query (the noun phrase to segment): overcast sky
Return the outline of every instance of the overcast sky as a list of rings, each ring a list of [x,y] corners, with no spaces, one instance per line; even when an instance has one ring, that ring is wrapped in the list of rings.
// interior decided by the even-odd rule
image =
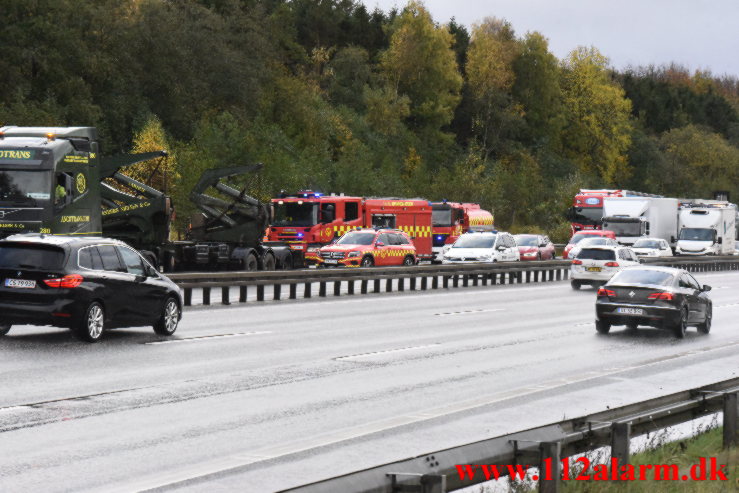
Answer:
[[[739,77],[739,0],[457,0],[424,0],[436,22],[444,24],[452,17],[469,28],[489,16],[509,20],[519,38],[529,31],[539,31],[549,39],[550,51],[561,59],[578,46],[595,46],[604,55],[608,57],[615,68],[622,69],[630,65],[666,64],[674,62],[687,67],[692,71],[709,69],[715,75],[727,74]],[[386,11],[395,6],[401,8],[408,3],[404,0],[362,0],[371,11],[377,6]]]

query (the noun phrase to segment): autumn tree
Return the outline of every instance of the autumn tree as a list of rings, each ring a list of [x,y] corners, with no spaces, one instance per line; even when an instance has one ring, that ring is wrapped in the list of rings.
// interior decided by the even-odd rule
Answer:
[[[562,86],[565,121],[562,137],[565,155],[578,164],[581,172],[594,178],[605,185],[615,185],[621,180],[628,178],[631,172],[628,165],[627,153],[631,143],[632,124],[630,120],[631,103],[625,96],[623,89],[610,79],[608,71],[608,60],[597,49],[580,47],[572,52],[562,64]]]

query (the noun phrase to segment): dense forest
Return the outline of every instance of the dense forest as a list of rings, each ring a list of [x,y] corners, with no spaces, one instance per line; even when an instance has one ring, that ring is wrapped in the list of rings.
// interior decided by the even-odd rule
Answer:
[[[0,66],[0,125],[97,126],[106,154],[167,148],[171,154],[166,167],[150,178],[160,187],[166,171],[170,193],[175,197],[181,223],[191,213],[186,196],[204,168],[264,162],[264,170],[246,183],[254,195],[266,200],[281,190],[312,189],[336,193],[476,201],[494,210],[498,228],[545,231],[561,242],[568,231],[563,214],[578,187],[623,188],[680,197],[710,197],[714,189],[728,190],[739,199],[739,79],[667,65],[615,71],[596,47],[577,47],[563,60],[550,53],[546,37],[539,32],[517,33],[507,21],[489,16],[469,29],[453,21],[444,26],[434,20],[421,2],[411,1],[400,11],[372,11],[352,0],[4,0]],[[146,162],[130,173],[149,177]]]

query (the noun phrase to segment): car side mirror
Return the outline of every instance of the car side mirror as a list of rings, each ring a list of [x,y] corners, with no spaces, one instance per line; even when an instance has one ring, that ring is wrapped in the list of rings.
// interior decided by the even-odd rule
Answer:
[[[702,287],[702,291],[706,292],[711,291],[712,287],[709,285],[703,285]]]
[[[143,282],[145,281],[147,277],[143,275],[137,275],[139,274],[135,275],[135,282]]]
[[[376,247],[383,247],[386,245],[383,242],[379,241],[376,242]]]
[[[722,237],[719,237],[717,241],[718,244],[722,244]]]

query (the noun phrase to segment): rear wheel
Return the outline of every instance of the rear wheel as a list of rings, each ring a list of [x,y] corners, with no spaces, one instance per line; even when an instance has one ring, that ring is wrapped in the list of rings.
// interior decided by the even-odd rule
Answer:
[[[571,282],[571,286],[573,290],[579,290],[581,286],[581,283],[578,281],[572,280]]]
[[[611,326],[610,323],[600,320],[596,320],[595,326],[598,333],[603,334],[607,334],[610,330]]]
[[[12,326],[9,324],[3,324],[5,325],[0,325],[0,336],[3,336],[7,334],[10,330]]]
[[[684,338],[687,330],[688,312],[687,308],[683,308],[681,311],[681,317],[677,324],[673,326],[673,330],[674,334],[677,338]]]
[[[362,259],[360,266],[363,267],[372,267],[374,266],[374,262],[372,258],[373,257],[367,256]]]
[[[707,334],[710,332],[712,319],[712,306],[708,306],[704,323],[698,325],[697,328],[699,332],[703,334]]]
[[[263,261],[263,267],[265,271],[271,271],[275,270],[276,263],[275,258],[273,255],[268,253],[264,256]]]
[[[403,262],[403,265],[406,266],[411,266],[415,265],[415,261],[413,257],[411,256],[406,256]]]
[[[626,324],[626,327],[630,330],[634,331],[638,329],[638,324],[634,322],[633,322]]]
[[[161,317],[157,320],[153,326],[155,332],[160,335],[170,336],[176,331],[180,317],[180,308],[175,298],[170,296],[167,299],[164,304],[163,311]]]
[[[258,268],[258,264],[256,256],[253,254],[249,254],[244,261],[243,266],[243,268],[247,271],[256,271]]]
[[[86,308],[83,318],[72,327],[72,332],[75,337],[81,340],[89,342],[96,342],[100,340],[104,329],[104,317],[105,315],[103,306],[98,302],[93,302]]]

